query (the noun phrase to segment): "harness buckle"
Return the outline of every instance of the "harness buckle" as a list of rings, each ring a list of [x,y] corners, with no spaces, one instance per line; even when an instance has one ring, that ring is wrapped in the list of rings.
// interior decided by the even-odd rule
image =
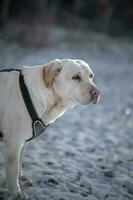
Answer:
[[[35,138],[39,136],[42,132],[44,132],[46,128],[43,123],[42,120],[38,119],[34,121],[33,124],[33,134]]]

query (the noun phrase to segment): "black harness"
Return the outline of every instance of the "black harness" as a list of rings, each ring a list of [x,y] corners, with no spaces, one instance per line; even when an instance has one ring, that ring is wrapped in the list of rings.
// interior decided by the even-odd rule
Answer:
[[[46,130],[46,127],[41,118],[39,118],[39,117],[34,106],[28,90],[24,80],[24,76],[22,75],[21,70],[17,69],[3,69],[5,70],[1,70],[0,72],[7,72],[18,71],[19,73],[19,82],[21,93],[27,109],[30,116],[32,120],[32,137],[26,140],[26,142],[27,142],[35,138],[36,138],[42,133]]]

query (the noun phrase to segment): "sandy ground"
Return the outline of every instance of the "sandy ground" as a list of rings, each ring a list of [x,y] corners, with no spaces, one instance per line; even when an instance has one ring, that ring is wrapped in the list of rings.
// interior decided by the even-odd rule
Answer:
[[[64,30],[55,32],[56,42],[52,47],[36,49],[23,47],[16,44],[10,44],[0,41],[0,64],[1,68],[16,67],[20,67],[24,65],[39,64],[44,63],[54,58],[77,58],[86,60],[90,65],[95,73],[95,80],[101,91],[101,102],[97,105],[80,106],[67,112],[63,117],[58,120],[47,129],[47,131],[36,140],[31,142],[27,147],[25,154],[23,165],[24,174],[32,180],[33,186],[26,185],[26,182],[21,182],[21,186],[32,200],[133,200],[133,83],[133,42],[122,39],[112,39],[106,36],[93,33],[86,34],[81,38],[81,33],[74,32],[73,37],[68,38]],[[4,147],[2,142],[0,142],[0,188],[5,188],[5,179],[4,160],[3,155]],[[7,195],[1,193],[0,199],[8,199]],[[69,34],[72,35],[71,31]]]

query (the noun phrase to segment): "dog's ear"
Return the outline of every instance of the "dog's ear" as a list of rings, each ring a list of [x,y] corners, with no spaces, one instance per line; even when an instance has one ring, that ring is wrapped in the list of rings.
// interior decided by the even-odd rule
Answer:
[[[61,61],[57,59],[54,60],[46,64],[43,69],[43,79],[46,87],[49,88],[52,86],[53,82],[55,79],[60,73],[62,68],[61,63]]]

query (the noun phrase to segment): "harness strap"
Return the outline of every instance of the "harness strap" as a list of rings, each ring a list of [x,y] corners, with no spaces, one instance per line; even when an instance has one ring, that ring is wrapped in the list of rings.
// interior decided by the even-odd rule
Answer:
[[[4,69],[0,70],[0,72],[9,72],[16,71],[21,72],[21,70],[19,69],[15,69],[12,68],[8,69]]]
[[[25,103],[25,105],[32,120],[32,131],[33,129],[32,134],[33,136],[25,141],[27,142],[37,137],[43,132],[46,130],[46,127],[41,118],[39,118],[39,117],[34,106],[28,90],[24,80],[24,76],[22,74],[20,69],[3,69],[5,70],[0,70],[0,72],[9,72],[16,71],[20,72],[19,77],[19,83],[22,96]]]
[[[43,122],[42,119],[39,118],[35,108],[34,106],[28,90],[26,86],[24,81],[24,77],[21,72],[20,70],[19,81],[20,87],[23,98],[27,109],[32,120],[32,122],[33,136],[29,139],[25,141],[29,141],[33,139],[34,138],[38,137],[41,133],[45,131],[46,127]]]

